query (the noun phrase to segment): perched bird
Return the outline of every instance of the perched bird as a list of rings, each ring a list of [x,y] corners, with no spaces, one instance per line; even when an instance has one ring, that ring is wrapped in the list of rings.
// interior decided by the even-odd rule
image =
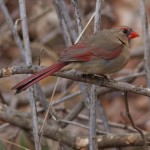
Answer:
[[[120,71],[127,63],[130,57],[129,50],[129,44],[130,40],[139,36],[139,34],[135,32],[130,28],[125,26],[120,26],[122,27],[116,27],[109,29],[105,29],[91,36],[83,38],[81,41],[64,50],[60,55],[60,57],[56,63],[32,75],[19,83],[12,88],[16,90],[16,93],[19,93],[25,90],[32,85],[45,78],[60,70],[64,67],[68,65],[73,63],[75,64],[73,68],[74,69],[78,71],[82,71],[85,74],[100,74],[102,75],[114,73]]]

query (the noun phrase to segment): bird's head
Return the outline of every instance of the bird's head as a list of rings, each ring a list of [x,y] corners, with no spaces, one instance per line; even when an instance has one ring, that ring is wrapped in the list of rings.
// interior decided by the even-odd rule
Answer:
[[[133,29],[125,26],[124,27],[120,27],[120,30],[122,33],[123,34],[130,40],[134,38],[139,37],[139,34],[136,32],[132,30]]]
[[[115,36],[116,37],[123,43],[128,46],[129,46],[129,41],[134,38],[139,37],[139,34],[136,32],[132,30],[132,28],[126,26],[122,26],[120,27],[115,27],[111,29],[112,32]]]

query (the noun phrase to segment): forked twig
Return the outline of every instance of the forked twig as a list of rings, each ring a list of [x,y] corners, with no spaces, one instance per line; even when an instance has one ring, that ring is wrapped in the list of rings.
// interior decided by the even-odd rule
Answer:
[[[143,131],[135,125],[135,124],[130,113],[128,101],[127,92],[124,92],[124,96],[125,104],[126,114],[128,117],[131,124],[133,128],[137,130],[140,134],[142,138],[142,139],[146,139],[145,138]]]

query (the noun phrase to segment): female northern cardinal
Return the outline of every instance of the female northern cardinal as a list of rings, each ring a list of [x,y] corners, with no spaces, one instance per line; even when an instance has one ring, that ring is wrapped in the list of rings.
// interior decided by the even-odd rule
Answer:
[[[58,61],[54,64],[40,71],[35,74],[34,74],[22,81],[12,88],[16,90],[16,93],[19,93],[25,90],[32,85],[46,77],[51,75],[66,66],[72,63],[77,64],[75,68],[73,69],[80,71],[81,71],[87,74],[109,74],[114,73],[119,71],[126,65],[128,61],[130,56],[129,53],[129,42],[130,40],[139,36],[138,33],[134,32],[131,28],[123,26],[124,27],[117,27],[110,29],[105,29],[97,33],[92,36],[82,39],[79,43],[73,45],[62,52]]]

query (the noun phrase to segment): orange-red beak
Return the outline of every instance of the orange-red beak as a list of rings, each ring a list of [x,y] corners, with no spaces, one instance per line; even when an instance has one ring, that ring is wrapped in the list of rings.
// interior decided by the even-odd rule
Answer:
[[[133,31],[132,31],[128,37],[129,39],[133,39],[134,38],[139,37],[139,34]]]

